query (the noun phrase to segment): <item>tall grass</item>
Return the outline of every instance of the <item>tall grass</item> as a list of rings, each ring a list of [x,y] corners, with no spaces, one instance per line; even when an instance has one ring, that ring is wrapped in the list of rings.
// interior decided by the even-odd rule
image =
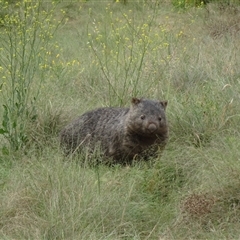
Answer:
[[[0,238],[5,239],[227,239],[235,239],[239,237],[239,213],[240,207],[239,182],[240,176],[239,123],[239,98],[240,62],[239,33],[236,21],[239,17],[239,6],[214,3],[181,11],[166,1],[162,4],[154,3],[110,2],[98,3],[89,1],[76,3],[63,2],[52,14],[57,19],[61,17],[60,9],[64,9],[67,20],[53,35],[52,43],[58,42],[58,46],[47,55],[52,68],[51,73],[45,68],[42,73],[50,77],[44,80],[35,105],[37,116],[28,126],[29,148],[12,153],[0,152]],[[87,110],[108,105],[127,106],[132,96],[165,99],[169,101],[167,112],[170,130],[169,142],[163,154],[152,167],[141,163],[128,167],[91,166],[78,163],[89,158],[85,155],[68,158],[64,157],[58,147],[57,133],[66,122]],[[0,98],[2,102],[7,99],[4,91],[11,89],[5,86],[9,81],[2,85]],[[32,81],[33,90],[39,89],[39,82]],[[5,82],[5,72],[0,72],[2,78]],[[4,108],[0,113],[4,117]]]

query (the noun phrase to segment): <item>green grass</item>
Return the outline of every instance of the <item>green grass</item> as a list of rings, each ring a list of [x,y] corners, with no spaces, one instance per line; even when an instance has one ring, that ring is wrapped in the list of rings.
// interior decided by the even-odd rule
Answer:
[[[47,55],[50,66],[40,90],[37,82],[39,75],[36,75],[36,85],[32,85],[32,92],[39,90],[39,97],[35,103],[37,118],[27,123],[26,135],[29,140],[24,148],[14,152],[6,150],[7,142],[0,134],[0,174],[0,239],[7,239],[167,239],[239,239],[240,188],[240,129],[239,125],[240,59],[240,32],[237,22],[240,18],[240,6],[210,3],[205,7],[182,9],[176,8],[167,1],[160,5],[131,2],[97,2],[88,1],[80,3],[62,2],[55,11],[56,20],[61,19],[60,7],[65,11],[65,20],[55,33],[51,43],[54,48]],[[85,155],[67,159],[59,148],[58,133],[65,124],[85,111],[104,106],[128,106],[132,96],[168,100],[167,114],[170,131],[170,139],[162,156],[151,167],[142,163],[129,167],[89,166]],[[0,103],[5,100],[3,93],[7,88],[3,85],[0,94]],[[0,69],[0,80],[6,73]],[[4,109],[0,107],[0,117],[2,118]]]

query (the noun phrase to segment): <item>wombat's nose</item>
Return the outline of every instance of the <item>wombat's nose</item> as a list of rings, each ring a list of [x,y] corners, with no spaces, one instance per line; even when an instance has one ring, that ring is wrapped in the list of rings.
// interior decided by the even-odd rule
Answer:
[[[154,123],[150,123],[148,127],[149,132],[154,133],[152,132],[156,131],[157,127]]]

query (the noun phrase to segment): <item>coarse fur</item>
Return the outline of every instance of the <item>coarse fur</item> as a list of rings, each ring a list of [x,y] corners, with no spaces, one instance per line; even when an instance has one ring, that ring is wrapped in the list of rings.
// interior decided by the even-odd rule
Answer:
[[[87,147],[93,150],[99,145],[103,154],[117,163],[131,163],[135,159],[142,158],[146,160],[150,157],[156,155],[159,149],[163,150],[167,142],[168,136],[168,127],[165,112],[167,105],[167,101],[160,101],[145,99],[133,98],[131,104],[130,108],[114,108],[112,107],[100,108],[85,113],[65,127],[60,134],[60,142],[66,154],[69,154],[81,151],[83,147]]]

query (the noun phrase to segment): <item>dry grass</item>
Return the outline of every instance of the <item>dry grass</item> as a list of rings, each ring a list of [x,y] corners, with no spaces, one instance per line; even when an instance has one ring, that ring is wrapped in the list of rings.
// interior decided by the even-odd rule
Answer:
[[[239,7],[227,6],[223,9],[216,3],[209,4],[206,8],[195,8],[182,11],[175,10],[167,1],[162,5],[127,3],[127,4],[108,2],[99,4],[89,1],[85,3],[62,3],[69,21],[56,32],[54,41],[59,40],[59,52],[52,52],[53,59],[58,56],[60,65],[56,66],[54,74],[44,83],[37,106],[38,117],[27,127],[31,141],[25,150],[14,153],[7,153],[4,149],[0,155],[0,239],[6,239],[235,239],[239,237],[239,224],[240,196],[238,192],[240,176],[239,111],[240,50],[239,39]],[[143,163],[128,167],[109,167],[102,165],[92,167],[87,164],[78,164],[88,158],[84,155],[72,159],[65,158],[59,149],[58,133],[64,124],[87,110],[103,106],[125,106],[134,95],[154,98],[167,99],[169,103],[167,113],[170,129],[170,137],[169,142],[161,158],[153,166],[148,166]]]

